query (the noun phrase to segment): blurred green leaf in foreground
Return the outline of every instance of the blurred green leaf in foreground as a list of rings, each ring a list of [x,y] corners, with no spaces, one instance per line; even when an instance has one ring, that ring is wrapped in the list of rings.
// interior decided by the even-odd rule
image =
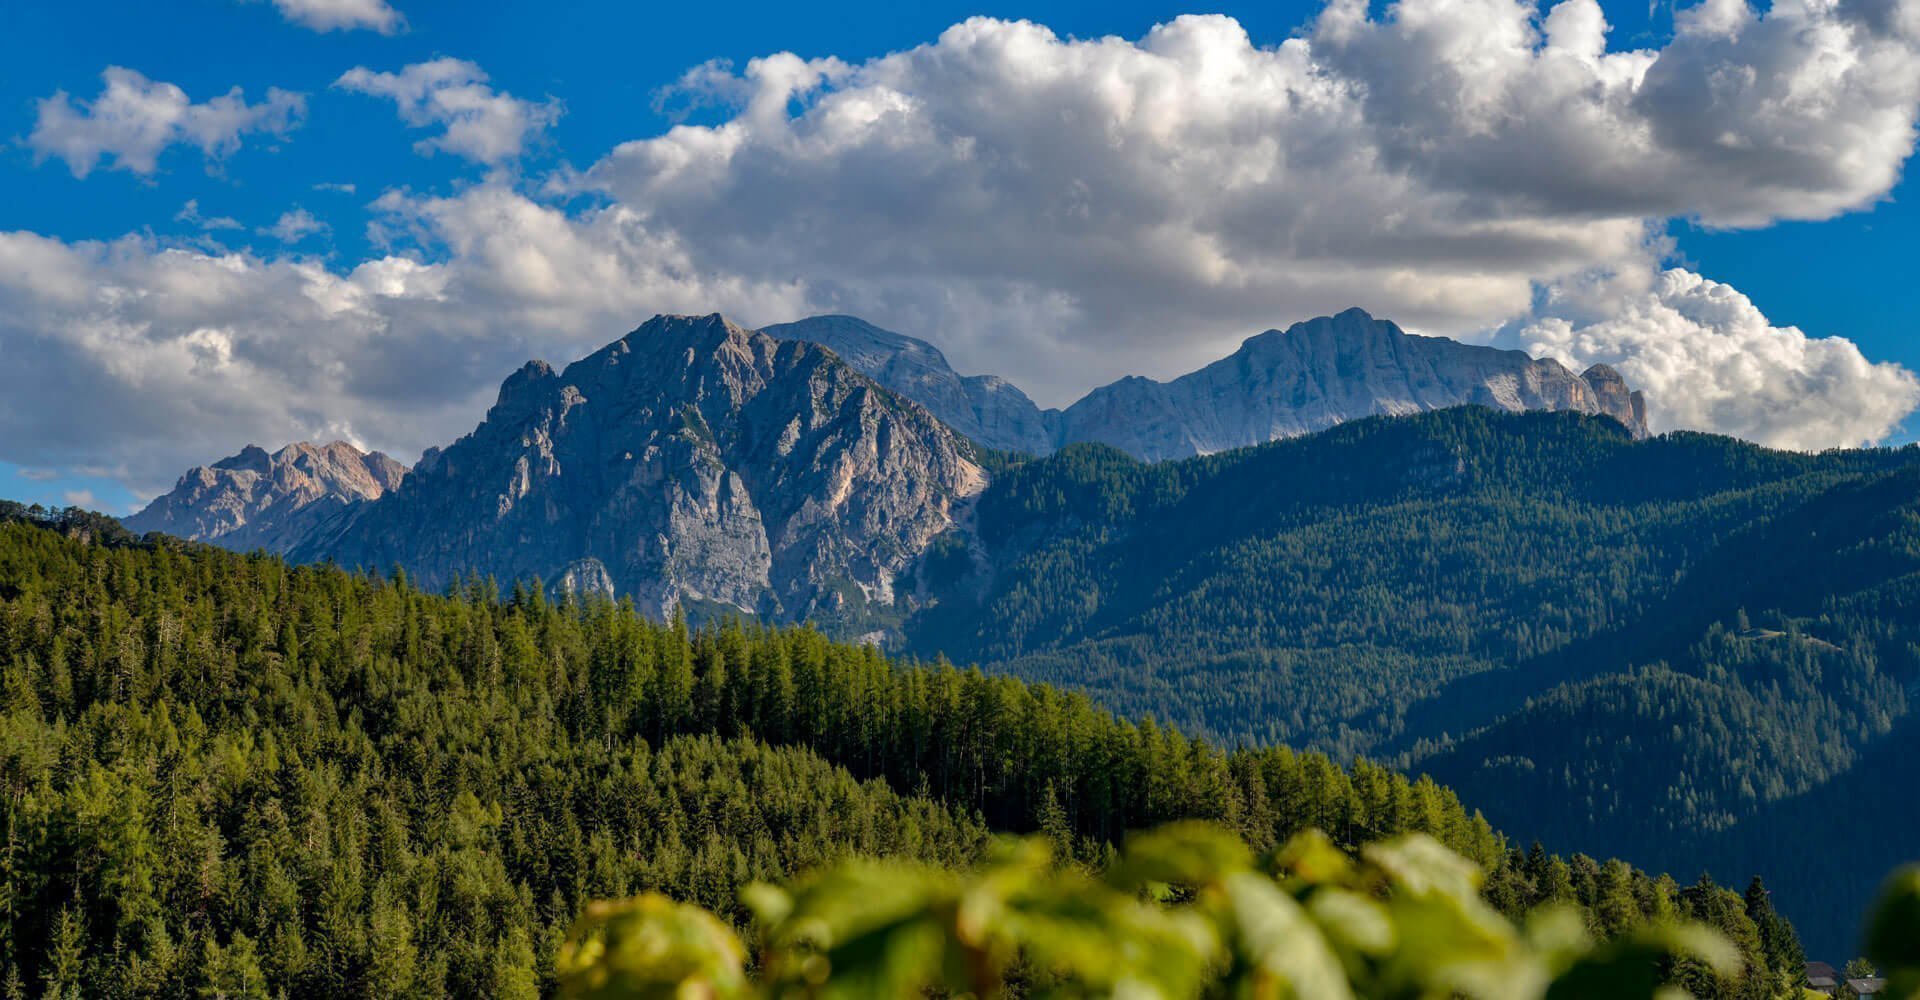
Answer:
[[[745,889],[744,900],[755,916],[752,951],[714,915],[658,896],[594,907],[575,927],[559,962],[563,990],[573,997],[832,998],[943,996],[1081,998],[1426,998],[1667,1000],[1688,995],[1680,984],[1738,972],[1739,954],[1722,936],[1700,925],[1656,924],[1599,942],[1574,909],[1547,906],[1516,926],[1482,900],[1480,868],[1422,834],[1371,845],[1353,860],[1314,830],[1257,859],[1235,836],[1205,823],[1180,823],[1136,836],[1103,873],[1056,862],[1046,838],[1003,839],[978,869],[966,874],[894,862],[848,861],[784,888],[760,884]],[[1907,979],[1920,970],[1920,868],[1897,876],[1871,930],[1873,955]]]

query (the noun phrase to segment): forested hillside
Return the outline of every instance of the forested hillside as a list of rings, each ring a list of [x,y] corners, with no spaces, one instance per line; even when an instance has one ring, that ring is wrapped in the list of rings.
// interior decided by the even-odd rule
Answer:
[[[1634,669],[1566,683],[1530,700],[1522,710],[1420,761],[1487,802],[1492,814],[1509,822],[1528,815],[1529,832],[1548,837],[1577,831],[1595,845],[1655,864],[1676,864],[1684,857],[1729,871],[1767,871],[1782,901],[1811,929],[1815,943],[1833,953],[1853,945],[1833,932],[1853,925],[1880,870],[1913,853],[1911,808],[1885,791],[1909,783],[1917,738],[1910,705],[1920,679],[1920,468],[1910,467],[1837,485],[1796,509],[1741,531],[1694,569],[1639,627],[1569,652],[1570,673],[1593,671],[1598,650]],[[1550,788],[1558,801],[1577,801],[1583,814],[1525,806]]]
[[[1588,837],[1639,863],[1745,878],[1821,848],[1830,817],[1856,803],[1806,798],[1899,733],[1920,664],[1920,449],[1787,454],[1716,436],[1677,433],[1638,443],[1611,421],[1548,413],[1510,415],[1468,408],[1352,423],[1316,436],[1176,463],[1146,465],[1110,449],[1078,447],[1004,471],[979,503],[975,536],[930,558],[919,583],[932,605],[907,627],[917,651],[1076,688],[1125,713],[1148,713],[1220,739],[1284,743],[1432,768],[1506,828],[1527,837]],[[1788,912],[1818,915],[1815,936],[1827,954],[1842,954],[1875,878],[1912,849],[1889,829],[1841,875],[1775,885]],[[1798,797],[1802,812],[1776,818],[1748,852],[1720,848],[1729,830],[1760,810]]]
[[[1685,889],[1617,863],[1518,851],[1438,784],[1279,747],[1225,751],[1156,724],[1118,721],[1076,694],[945,667],[901,669],[870,649],[836,644],[809,630],[651,623],[625,605],[552,603],[537,589],[472,581],[435,596],[395,578],[361,576],[157,539],[136,543],[102,521],[0,509],[0,596],[0,987],[17,996],[271,996],[536,995],[553,990],[558,941],[589,899],[658,891],[739,918],[737,887],[858,853],[956,865],[978,858],[988,830],[1039,831],[1083,864],[1102,865],[1123,831],[1182,818],[1214,819],[1257,850],[1316,826],[1345,848],[1406,831],[1426,833],[1490,871],[1485,898],[1510,915],[1554,899],[1576,903],[1592,929],[1605,935],[1676,914],[1708,921],[1737,944],[1742,972],[1707,995],[1766,995],[1798,955],[1764,907],[1705,881]]]

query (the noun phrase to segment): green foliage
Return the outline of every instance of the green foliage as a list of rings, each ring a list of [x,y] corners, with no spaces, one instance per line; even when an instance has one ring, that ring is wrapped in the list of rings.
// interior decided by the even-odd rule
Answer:
[[[965,876],[918,866],[853,861],[808,877],[790,891],[757,884],[746,892],[757,914],[760,974],[749,982],[740,943],[712,916],[652,897],[621,905],[612,925],[590,917],[564,950],[568,992],[585,997],[612,983],[629,983],[633,996],[865,998],[940,995],[1061,997],[1428,998],[1650,998],[1661,995],[1669,967],[1686,961],[1726,977],[1738,973],[1741,956],[1722,936],[1698,924],[1657,924],[1597,942],[1574,910],[1553,905],[1517,926],[1490,908],[1479,892],[1481,870],[1427,836],[1417,834],[1369,847],[1355,864],[1315,830],[1301,834],[1259,863],[1235,836],[1215,826],[1188,822],[1136,837],[1102,877],[1054,863],[1045,838],[999,842],[981,867]]]
[[[1909,865],[1891,875],[1881,889],[1867,926],[1865,942],[1868,957],[1883,969],[1888,979],[1888,996],[1902,998],[1920,997],[1920,865]],[[1850,962],[1847,975],[1853,975],[1857,967]]]
[[[1879,873],[1908,856],[1897,831],[1920,815],[1861,825],[1848,852],[1830,851],[1827,817],[1850,799],[1824,790],[1859,770],[1857,790],[1896,785],[1920,731],[1910,720],[1910,692],[1920,688],[1920,448],[1793,454],[1694,433],[1634,443],[1613,421],[1568,414],[1504,414],[1467,407],[1406,418],[1355,421],[1318,435],[1181,462],[1145,465],[1109,448],[1078,447],[1007,470],[979,501],[977,527],[985,555],[972,574],[956,574],[946,550],[929,605],[905,627],[913,648],[1080,690],[1123,713],[1152,712],[1188,730],[1231,741],[1285,743],[1427,770],[1507,829],[1659,866],[1705,867],[1731,878],[1766,871],[1785,909],[1828,954],[1843,946]]]
[[[746,989],[745,950],[728,925],[705,910],[654,893],[621,903],[593,902],[572,929],[557,961],[560,986],[570,996],[584,998],[630,998],[644,1000],[685,996],[689,984],[697,984],[706,996],[736,997]]]
[[[1447,789],[1362,761],[1343,768],[1324,755],[1273,747],[1224,750],[1155,723],[1118,721],[1079,695],[947,667],[899,668],[868,648],[834,644],[811,630],[653,623],[621,605],[552,603],[535,588],[470,581],[439,597],[393,580],[155,541],[95,544],[32,524],[0,525],[0,977],[35,995],[522,996],[558,988],[561,940],[591,900],[657,893],[739,924],[750,917],[737,888],[753,881],[779,883],[858,857],[922,865],[930,894],[988,850],[989,831],[1042,832],[1086,879],[1097,881],[1125,832],[1184,819],[1214,820],[1259,853],[1308,828],[1325,829],[1339,850],[1421,832],[1488,871],[1487,905],[1513,915],[1554,900],[1576,908],[1594,937],[1612,939],[1696,908],[1674,883],[1618,865],[1515,850]],[[1737,898],[1702,914],[1742,948],[1747,970],[1764,967],[1756,929]],[[1006,913],[1037,923],[1070,919],[1035,896]]]
[[[1408,708],[1456,681],[1531,661],[1647,617],[1688,569],[1737,533],[1842,483],[1897,467],[1914,456],[1879,451],[1797,456],[1696,434],[1635,443],[1611,420],[1545,413],[1510,415],[1469,407],[1406,418],[1357,421],[1314,436],[1187,461],[1146,465],[1108,447],[1078,446],[1006,471],[980,500],[977,522],[991,571],[947,587],[907,629],[916,649],[1081,688],[1122,712],[1161,712],[1187,728],[1227,738],[1302,744],[1349,756],[1465,728],[1472,713],[1408,718]]]

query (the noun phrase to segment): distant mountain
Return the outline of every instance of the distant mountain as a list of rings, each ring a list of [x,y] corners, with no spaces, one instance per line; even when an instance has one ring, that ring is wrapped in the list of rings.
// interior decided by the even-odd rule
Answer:
[[[1207,454],[1303,434],[1361,416],[1406,414],[1470,403],[1506,410],[1544,409],[1607,414],[1645,437],[1644,403],[1613,370],[1599,365],[1578,376],[1551,360],[1406,333],[1357,309],[1251,337],[1230,357],[1167,383],[1131,377],[1096,390],[1064,411],[1039,409],[1021,390],[997,376],[960,376],[933,345],[847,316],[819,316],[762,330],[767,339],[825,346],[845,368],[920,406],[961,436],[994,450],[1043,456],[1071,443],[1101,442],[1148,461]],[[258,547],[313,557],[384,557],[436,544],[444,550],[428,564],[454,566],[471,545],[423,541],[395,547],[359,533],[336,539],[348,527],[347,508],[392,492],[409,471],[392,459],[337,442],[323,446],[298,443],[271,455],[257,447],[187,473],[171,491],[125,522],[134,531],[159,531],[239,549]],[[838,576],[859,558],[833,554],[816,574],[790,564],[807,549],[769,535],[762,553],[750,520],[770,498],[762,495],[738,507],[725,475],[693,491],[714,505],[710,544],[690,545],[685,514],[674,514],[672,555],[586,556],[556,566],[545,554],[511,568],[559,575],[567,584],[648,593],[665,608],[682,592],[751,611],[764,607],[752,581],[790,592],[773,603],[790,615],[791,580],[813,575]],[[618,391],[648,393],[682,381],[703,359],[679,354],[635,358],[642,367]],[[662,397],[631,411],[645,427],[624,430],[654,441],[679,402]],[[863,580],[861,598],[893,603],[884,580],[897,570],[876,568],[847,578]],[[509,388],[546,386],[569,381],[536,363],[509,380]],[[886,551],[905,540],[909,547],[879,561],[890,566],[917,555],[923,533],[917,527],[900,538],[875,540]],[[915,525],[942,523],[948,502],[942,484],[928,486],[933,505]],[[567,523],[573,546],[598,529]],[[534,410],[564,413],[573,404],[543,400]],[[527,456],[527,477],[551,462],[537,454]],[[855,548],[868,544],[855,533],[840,539]],[[759,431],[730,428],[747,442]],[[776,414],[755,410],[755,420],[774,421]],[[658,320],[638,331],[666,332]],[[500,494],[495,483],[473,495]],[[692,461],[689,453],[669,455],[670,461]],[[655,580],[648,566],[672,576]]]
[[[882,329],[852,316],[826,315],[763,328],[762,332],[780,339],[809,341],[831,349],[853,368],[900,395],[920,403],[941,420],[973,441],[994,449],[1039,455],[1055,449],[1048,413],[1044,413],[1020,389],[1000,377],[988,375],[962,376],[953,370],[942,353],[930,343]]]
[[[1144,714],[1225,740],[1312,747],[1434,774],[1523,844],[1537,837],[1740,884],[1758,871],[1818,955],[1843,956],[1880,873],[1911,856],[1911,805],[1880,803],[1881,790],[1906,786],[1920,742],[1920,448],[1791,454],[1715,436],[1679,433],[1638,441],[1616,421],[1566,413],[1505,414],[1470,406],[1401,418],[1356,420],[1314,435],[1187,461],[1145,464],[1111,447],[1081,444],[1005,471],[980,498],[966,534],[937,543],[915,578],[922,608],[902,626],[909,652],[1072,687],[1125,714]]]
[[[379,452],[366,453],[343,441],[322,445],[296,442],[270,454],[254,444],[210,466],[195,467],[180,478],[174,489],[122,523],[140,533],[156,531],[240,550],[259,548],[285,552],[304,541],[313,528],[352,504],[381,497],[399,486],[407,475],[407,467]]]
[[[1577,375],[1556,361],[1442,338],[1414,336],[1357,308],[1253,336],[1229,357],[1166,383],[1132,376],[1096,389],[1064,410],[1041,410],[1016,387],[994,376],[960,376],[933,345],[847,316],[821,316],[764,329],[771,336],[820,343],[884,386],[919,403],[966,436],[991,448],[1042,456],[1072,443],[1107,443],[1141,460],[1156,461],[1208,454],[1319,431],[1348,420],[1377,415],[1404,415],[1474,403],[1505,411],[1550,410],[1609,415],[1641,437],[1648,436],[1644,400],[1611,368],[1600,364]]]
[[[1821,821],[1758,832],[1750,824],[1837,781],[1857,789],[1863,760],[1898,760],[1920,674],[1920,567],[1914,564],[1920,450],[1781,453],[1728,439],[1682,432],[1647,440],[1639,399],[1605,368],[1580,375],[1515,354],[1413,337],[1356,312],[1253,338],[1234,357],[1173,383],[1121,383],[1140,395],[1132,448],[1198,451],[1372,409],[1437,407],[1458,395],[1489,404],[1342,421],[1330,430],[1179,461],[1147,463],[1109,444],[1079,442],[1026,462],[983,453],[936,414],[855,369],[855,362],[903,387],[937,385],[944,360],[848,323],[818,334],[841,348],[746,331],[718,317],[659,317],[561,372],[535,361],[507,379],[484,422],[375,498],[306,504],[315,513],[285,517],[260,455],[243,454],[249,493],[199,469],[149,515],[230,545],[243,521],[300,560],[406,570],[434,589],[472,572],[631,597],[650,615],[751,613],[1083,690],[1107,706],[1231,740],[1299,745],[1433,768],[1522,837],[1591,829],[1592,842],[1654,867],[1704,864],[1725,879],[1775,869],[1782,852],[1816,850]],[[1793,915],[1855,904],[1867,888],[1799,880],[1774,886]],[[1888,868],[1897,842],[1863,837],[1854,867]],[[1825,946],[1841,921],[1809,929]],[[1698,859],[1673,853],[1698,840]]]
[[[561,372],[534,361],[506,380],[484,422],[454,445],[427,453],[400,490],[349,511],[290,551],[295,558],[377,567],[400,565],[430,587],[478,570],[508,581],[536,577],[574,589],[630,596],[657,617],[683,604],[787,620],[884,620],[895,603],[894,578],[955,521],[957,509],[987,485],[972,445],[920,407],[890,393],[817,345],[750,332],[716,316],[660,316]]]
[[[1556,361],[1442,338],[1411,335],[1356,308],[1254,336],[1228,357],[1166,383],[1133,376],[1092,391],[1055,418],[1056,445],[1099,441],[1148,462],[1202,455],[1316,432],[1349,420],[1376,415],[1400,416],[1472,403],[1506,411],[1547,410],[1610,415],[1641,437],[1647,436],[1644,402],[1613,369],[1599,365],[1578,376]]]

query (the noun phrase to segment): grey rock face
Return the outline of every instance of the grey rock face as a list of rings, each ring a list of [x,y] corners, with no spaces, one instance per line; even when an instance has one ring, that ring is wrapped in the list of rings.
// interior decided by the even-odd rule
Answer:
[[[1106,442],[1149,462],[1216,452],[1321,430],[1343,421],[1375,415],[1401,415],[1465,404],[1480,404],[1504,410],[1568,410],[1613,416],[1639,436],[1647,436],[1643,401],[1611,368],[1597,366],[1578,376],[1554,360],[1532,358],[1524,353],[1406,334],[1394,324],[1351,310],[1250,337],[1234,355],[1166,383],[1133,376],[1094,390],[1059,417],[1056,442]]]
[[[295,443],[271,454],[253,444],[225,460],[188,470],[172,490],[123,522],[135,532],[158,531],[242,551],[260,548],[283,552],[303,542],[317,527],[351,505],[380,497],[402,484],[408,469],[380,452],[364,453],[346,442],[326,444]]]
[[[543,578],[570,589],[631,595],[642,608],[662,616],[686,601],[793,620],[828,615],[853,602],[892,605],[894,580],[953,519],[955,507],[986,486],[969,445],[920,406],[892,395],[821,347],[747,331],[716,316],[657,318],[561,372],[534,361],[507,379],[486,418],[468,437],[423,458],[400,491],[350,510],[293,556],[373,567],[401,564],[425,586],[436,587],[475,569],[505,579]]]
[[[1644,402],[1613,369],[1600,364],[1577,376],[1556,361],[1532,358],[1524,353],[1407,334],[1395,325],[1354,309],[1251,337],[1232,356],[1166,383],[1132,376],[1097,389],[1064,410],[1041,410],[1016,387],[994,376],[960,376],[933,345],[845,316],[822,316],[766,328],[768,335],[822,344],[880,384],[923,405],[962,434],[989,447],[1041,455],[1076,442],[1105,442],[1147,461],[1190,457],[1310,433],[1356,417],[1405,414],[1472,403],[1508,410],[1563,409],[1614,416],[1641,437],[1646,435]]]
[[[962,435],[989,448],[1041,455],[1054,449],[1053,435],[1046,415],[1018,387],[994,375],[960,376],[933,344],[885,330],[851,316],[828,315],[767,327],[762,332],[779,339],[808,341],[829,348],[856,370],[885,387],[920,404]]]
[[[657,616],[683,605],[706,611],[733,609],[785,620],[814,619],[848,635],[868,633],[914,599],[893,589],[939,534],[964,523],[970,500],[986,483],[968,438],[990,447],[1040,454],[1079,440],[1105,442],[1148,460],[1181,458],[1317,431],[1348,419],[1477,403],[1507,410],[1566,409],[1610,415],[1644,436],[1645,403],[1613,369],[1598,365],[1581,374],[1526,354],[1409,335],[1356,309],[1252,337],[1228,358],[1166,383],[1131,377],[1096,390],[1065,411],[1043,410],[1003,379],[957,375],[933,346],[847,317],[817,317],[754,334],[716,317],[659,317],[563,371],[532,361],[505,380],[486,419],[460,442],[427,451],[412,470],[344,444],[291,446],[271,455],[256,447],[182,477],[177,487],[126,524],[243,549],[261,547],[312,560],[381,569],[399,564],[432,589],[475,571],[506,581],[538,577],[569,592],[631,597]]]

